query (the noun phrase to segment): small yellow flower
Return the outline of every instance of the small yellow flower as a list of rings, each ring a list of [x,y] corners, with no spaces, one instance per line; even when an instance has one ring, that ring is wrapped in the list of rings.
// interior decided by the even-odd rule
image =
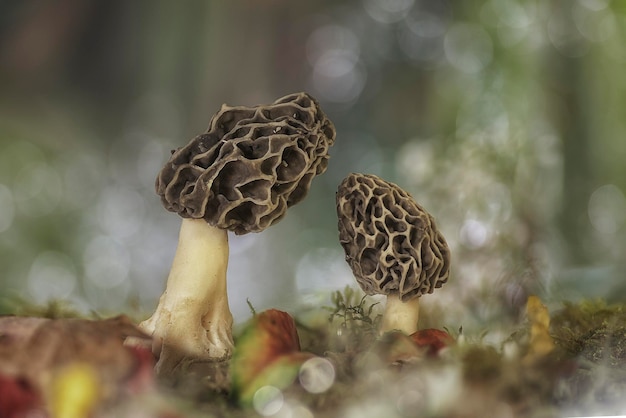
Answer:
[[[81,363],[74,363],[64,368],[56,374],[51,383],[50,402],[50,410],[52,418],[87,418],[96,407],[101,395],[101,389],[97,373],[92,366]]]

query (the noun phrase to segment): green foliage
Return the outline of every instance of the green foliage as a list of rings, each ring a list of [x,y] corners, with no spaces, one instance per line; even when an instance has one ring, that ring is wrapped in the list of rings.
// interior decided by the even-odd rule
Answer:
[[[367,296],[347,285],[343,291],[336,291],[331,294],[331,302],[333,306],[325,308],[331,312],[327,321],[336,328],[335,349],[341,349],[341,351],[352,351],[358,347],[362,347],[364,343],[370,343],[376,338],[379,326],[383,316],[374,310],[378,303],[369,303]]]
[[[375,324],[375,322],[380,320],[380,314],[372,319],[372,314],[374,307],[379,303],[366,304],[367,295],[361,295],[353,287],[348,286],[342,291],[336,291],[331,294],[331,301],[335,307],[326,309],[333,309],[329,317],[329,322],[333,322],[337,318],[342,318],[345,326],[352,321],[359,321],[368,324]]]
[[[82,314],[73,308],[69,302],[60,300],[51,300],[42,305],[35,304],[22,298],[12,298],[2,301],[0,315],[7,314],[5,315],[25,316],[40,317],[52,319],[69,318],[85,318],[96,319],[99,317],[94,311],[88,315]]]

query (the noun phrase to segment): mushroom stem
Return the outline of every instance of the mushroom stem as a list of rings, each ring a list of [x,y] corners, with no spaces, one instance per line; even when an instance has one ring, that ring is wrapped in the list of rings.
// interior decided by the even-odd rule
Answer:
[[[209,225],[202,219],[184,218],[181,225],[178,245],[167,281],[166,288],[152,317],[138,325],[153,337],[153,352],[160,357],[156,367],[158,374],[169,374],[186,362],[223,360],[229,358],[233,350],[232,327],[233,319],[228,305],[226,281],[226,274],[228,259],[228,238],[227,231]]]
[[[383,314],[382,322],[380,332],[381,334],[392,330],[398,330],[408,335],[410,335],[417,331],[417,325],[419,317],[419,297],[403,302],[397,294],[391,294],[387,296],[385,310]]]

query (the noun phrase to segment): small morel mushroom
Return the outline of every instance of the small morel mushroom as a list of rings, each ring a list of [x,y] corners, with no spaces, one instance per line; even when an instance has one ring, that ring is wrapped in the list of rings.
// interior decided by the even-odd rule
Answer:
[[[231,107],[225,105],[213,116],[207,132],[196,137],[185,146],[175,151],[158,175],[156,189],[166,209],[183,217],[178,245],[165,291],[154,314],[139,326],[154,337],[154,351],[159,357],[156,371],[166,375],[185,362],[228,359],[233,351],[232,322],[226,291],[226,273],[228,258],[227,230],[240,234],[261,231],[280,220],[287,208],[301,201],[307,193],[313,178],[327,169],[328,150],[335,140],[335,129],[314,99],[304,92],[283,97],[268,105]]]
[[[366,294],[381,294],[388,295],[380,332],[397,329],[409,335],[416,331],[419,312],[419,297],[440,287],[449,280],[450,254],[446,241],[435,225],[433,217],[411,198],[409,194],[396,185],[385,181],[376,176],[351,173],[339,185],[336,197],[338,218],[339,238],[349,264],[360,286]]]

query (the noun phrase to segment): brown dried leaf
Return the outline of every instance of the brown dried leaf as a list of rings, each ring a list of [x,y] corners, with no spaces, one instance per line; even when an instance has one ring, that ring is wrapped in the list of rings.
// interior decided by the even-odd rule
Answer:
[[[123,345],[124,341],[127,337],[142,339],[149,339],[125,315],[113,318],[104,320],[66,319],[54,319],[27,317],[0,317],[0,375],[25,379],[42,390],[48,386],[56,371],[72,363],[83,363],[92,366],[100,378],[105,395],[118,393],[120,384],[132,378],[142,365],[142,361],[134,350]]]

